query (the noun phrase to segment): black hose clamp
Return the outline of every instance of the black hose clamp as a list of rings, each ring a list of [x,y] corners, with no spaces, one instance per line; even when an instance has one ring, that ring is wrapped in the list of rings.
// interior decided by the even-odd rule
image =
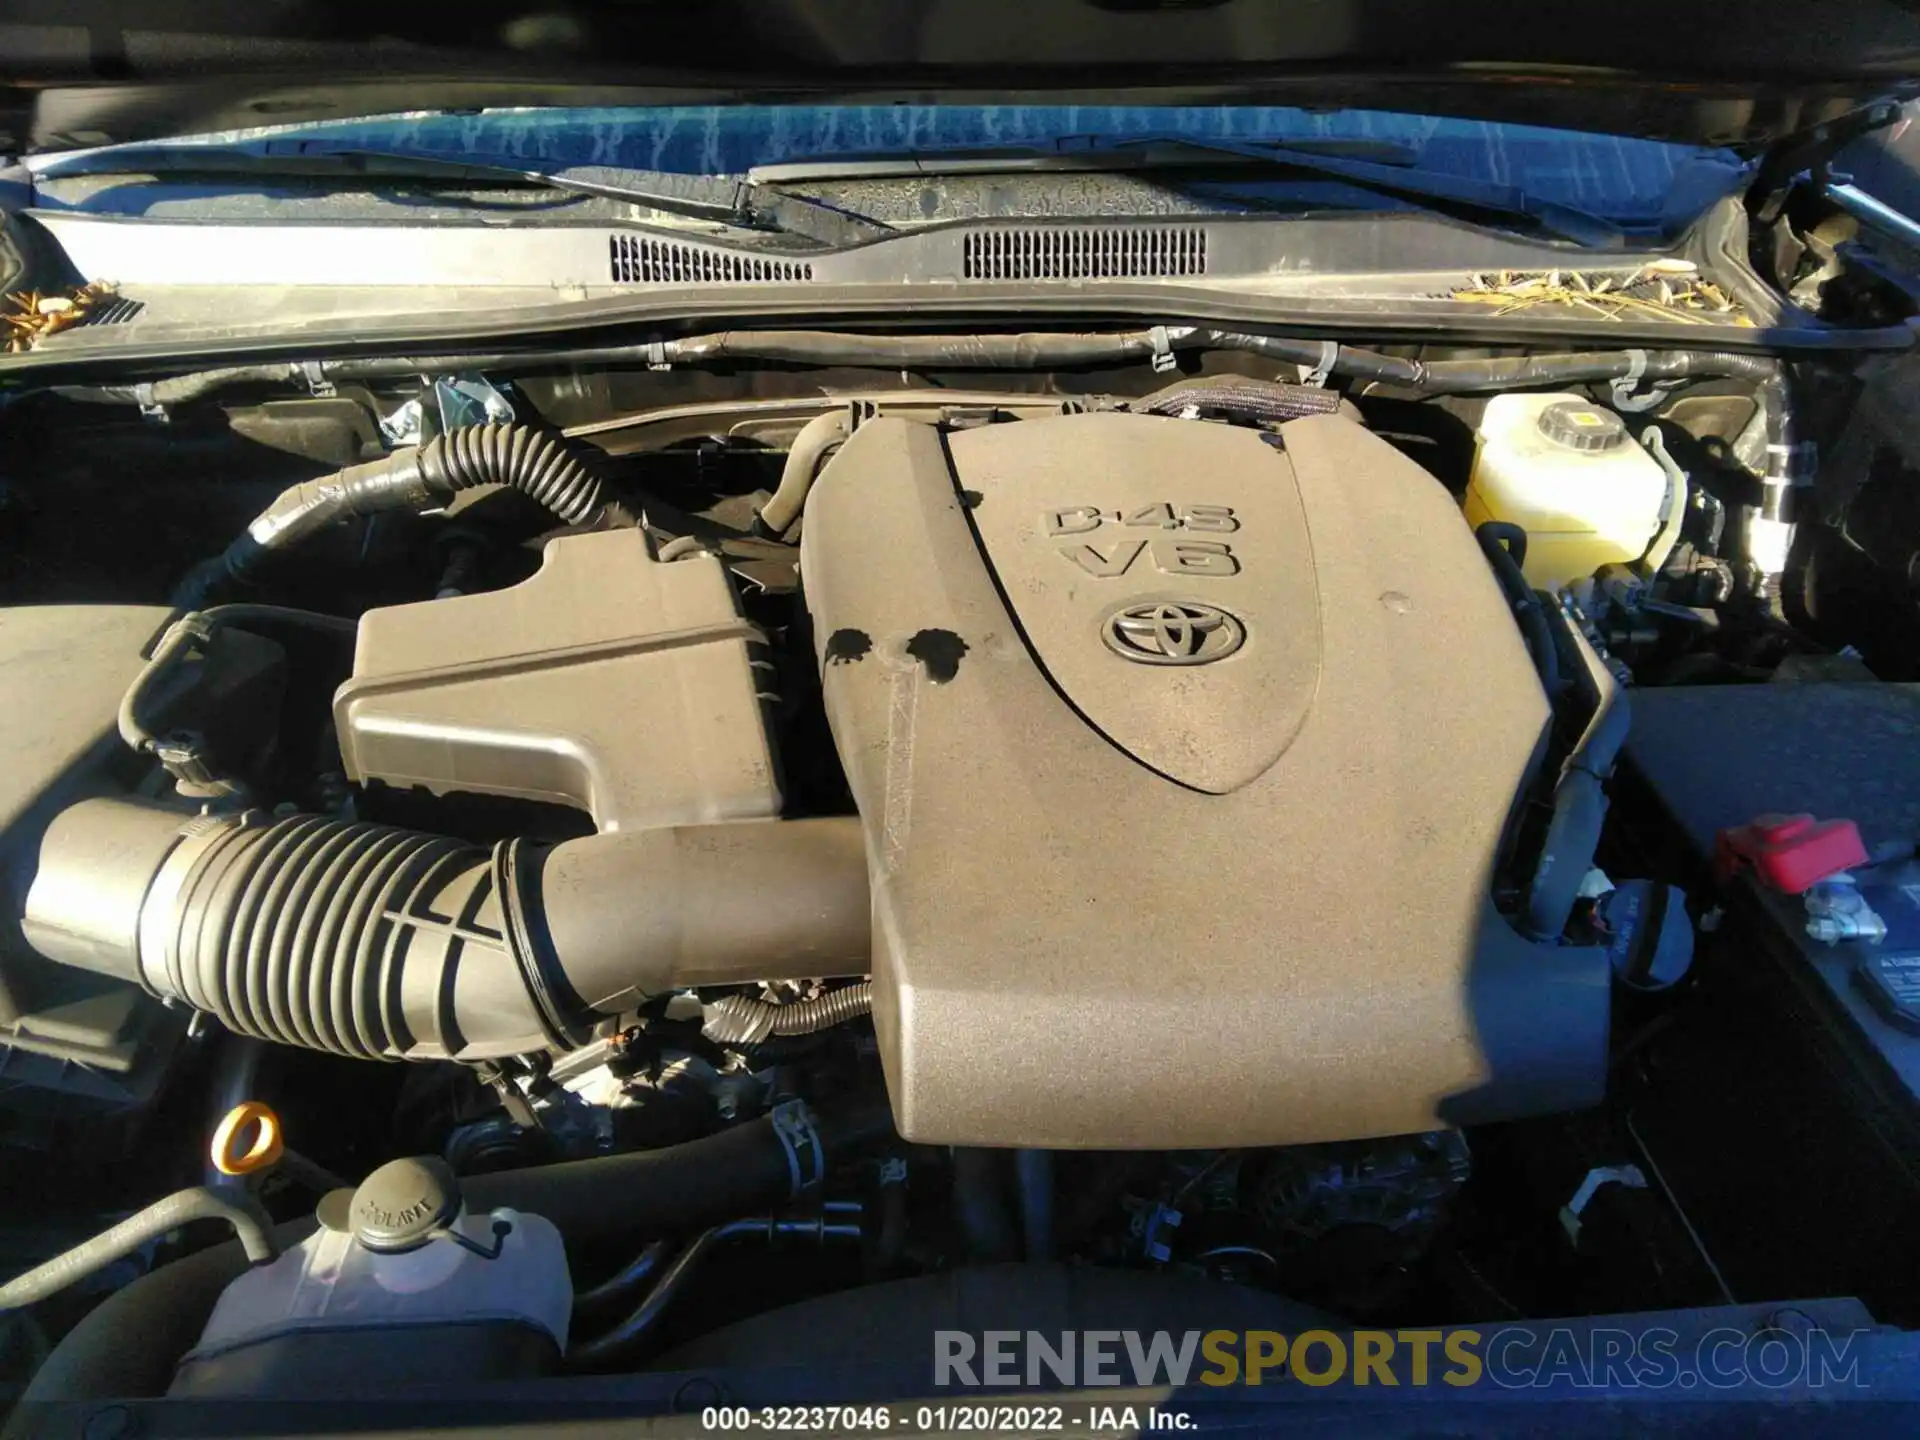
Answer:
[[[791,1194],[796,1195],[818,1187],[824,1178],[826,1165],[825,1150],[809,1109],[802,1100],[794,1099],[777,1104],[770,1113],[775,1134],[784,1150],[790,1174]]]

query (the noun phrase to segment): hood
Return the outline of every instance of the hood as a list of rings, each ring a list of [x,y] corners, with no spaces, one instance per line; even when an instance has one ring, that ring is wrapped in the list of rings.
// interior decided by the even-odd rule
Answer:
[[[26,0],[0,21],[0,143],[15,153],[425,109],[863,100],[974,103],[1276,104],[1442,114],[1760,150],[1809,133],[1920,78],[1920,0],[1825,0],[1814,6],[1767,0],[1624,0],[1580,10],[1499,0],[518,0],[476,0],[458,7],[375,5],[365,0]]]

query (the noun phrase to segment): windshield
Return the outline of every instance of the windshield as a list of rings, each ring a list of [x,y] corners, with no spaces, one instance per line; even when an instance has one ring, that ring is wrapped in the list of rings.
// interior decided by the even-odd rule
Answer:
[[[697,174],[739,173],[761,165],[820,158],[1167,137],[1238,143],[1353,140],[1404,146],[1422,171],[1512,185],[1539,201],[1576,208],[1638,233],[1673,233],[1742,181],[1743,165],[1730,151],[1528,126],[1358,110],[1318,112],[1282,107],[948,106],[745,106],[715,107],[513,109],[411,114],[199,137],[224,142],[268,136],[324,138],[331,142],[448,156],[513,157],[532,169],[590,165]]]

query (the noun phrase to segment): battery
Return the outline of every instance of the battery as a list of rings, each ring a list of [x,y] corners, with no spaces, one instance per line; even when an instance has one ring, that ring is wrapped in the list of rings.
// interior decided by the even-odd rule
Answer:
[[[1806,895],[1782,893],[1748,869],[1718,888],[1719,924],[1703,941],[1692,981],[1614,1087],[1616,1099],[1739,1300],[1768,1300],[1851,1293],[1889,1321],[1920,1320],[1920,989],[1920,686],[1861,683],[1775,684],[1638,689],[1632,693],[1632,728],[1616,790],[1616,868],[1626,853],[1687,882],[1701,900],[1714,892],[1713,863],[1719,834],[1773,815],[1853,821],[1869,859],[1851,872],[1859,899],[1885,927],[1884,938],[1822,941],[1808,931],[1831,887],[1817,885]]]

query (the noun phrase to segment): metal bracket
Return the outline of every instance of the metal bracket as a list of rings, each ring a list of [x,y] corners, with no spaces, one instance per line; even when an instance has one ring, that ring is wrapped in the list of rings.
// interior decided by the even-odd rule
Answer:
[[[1323,341],[1319,359],[1312,369],[1306,371],[1301,375],[1299,384],[1315,388],[1325,388],[1337,364],[1341,347],[1337,341]]]
[[[447,1227],[435,1233],[437,1237],[446,1239],[484,1260],[490,1261],[497,1260],[503,1252],[506,1239],[513,1232],[513,1225],[506,1220],[495,1218],[491,1225],[493,1244],[489,1249],[454,1227]]]
[[[1748,191],[1748,210],[1761,225],[1776,222],[1798,177],[1811,171],[1821,180],[1832,157],[1856,138],[1898,121],[1903,107],[1897,100],[1882,100],[1819,126],[1773,149],[1762,162]]]
[[[1613,379],[1610,387],[1614,408],[1630,413],[1643,413],[1656,408],[1665,402],[1676,387],[1674,382],[1653,382],[1644,392],[1636,393],[1640,381],[1644,375],[1648,362],[1647,352],[1641,349],[1632,349],[1627,352],[1630,358],[1628,374]]]
[[[1149,330],[1149,338],[1152,348],[1151,367],[1154,373],[1165,373],[1174,369],[1177,363],[1177,358],[1171,344],[1171,338],[1167,327],[1163,325],[1156,325]]]
[[[1819,448],[1815,441],[1802,441],[1790,446],[1768,443],[1766,449],[1769,460],[1768,478],[1784,479],[1796,487],[1810,484],[1813,476],[1817,472]],[[1773,461],[1777,458],[1780,463],[1779,471],[1774,470]]]
[[[791,1099],[776,1106],[770,1111],[775,1133],[785,1151],[790,1173],[791,1194],[798,1195],[819,1185],[825,1174],[824,1148],[814,1127],[811,1112],[803,1102]]]
[[[311,395],[316,398],[328,398],[337,395],[336,387],[325,375],[322,363],[317,360],[306,360],[299,363],[298,367]]]
[[[1618,1184],[1635,1189],[1648,1189],[1648,1183],[1644,1174],[1637,1165],[1627,1164],[1620,1166],[1596,1167],[1588,1172],[1573,1196],[1560,1212],[1560,1221],[1571,1242],[1577,1244],[1582,1227],[1582,1214],[1599,1190],[1609,1184]]]

